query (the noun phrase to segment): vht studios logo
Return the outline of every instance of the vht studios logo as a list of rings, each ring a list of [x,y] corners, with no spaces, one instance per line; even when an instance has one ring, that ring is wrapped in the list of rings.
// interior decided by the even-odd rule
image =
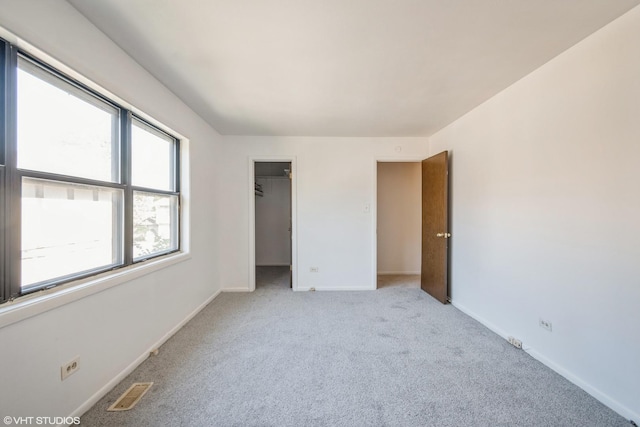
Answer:
[[[76,425],[80,424],[80,417],[24,417],[26,416],[19,417],[5,416],[3,420],[5,425],[69,425],[73,424]]]

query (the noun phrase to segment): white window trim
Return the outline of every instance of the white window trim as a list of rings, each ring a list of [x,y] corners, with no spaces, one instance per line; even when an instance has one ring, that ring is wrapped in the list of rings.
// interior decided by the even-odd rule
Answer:
[[[141,263],[106,272],[93,276],[22,296],[12,301],[8,301],[0,306],[0,328],[16,323],[81,299],[129,282],[141,277],[191,259],[191,255],[185,252],[181,252],[168,255]]]

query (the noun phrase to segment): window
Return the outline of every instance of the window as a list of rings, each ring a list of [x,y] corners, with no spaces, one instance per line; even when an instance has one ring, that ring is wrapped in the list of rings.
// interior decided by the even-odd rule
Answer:
[[[180,147],[179,140],[117,104],[0,40],[0,229],[0,303],[25,294],[178,251],[180,247],[180,184],[179,177]]]
[[[133,194],[134,239],[133,258],[137,260],[159,253],[168,252],[177,249],[177,234],[176,219],[178,211],[178,196],[136,191]]]
[[[175,168],[177,152],[176,140],[139,120],[134,119],[132,123],[131,152],[133,195],[133,259],[137,261],[154,255],[174,251],[178,248],[178,230],[177,223],[179,200],[177,190],[176,172]]]
[[[26,59],[18,57],[17,99],[17,167],[23,169],[120,183],[119,170],[119,109],[68,83]]]
[[[21,216],[21,288],[26,289],[49,280],[98,269],[117,266],[123,262],[122,243],[122,225],[118,219],[122,218],[123,190],[29,178],[22,178]]]

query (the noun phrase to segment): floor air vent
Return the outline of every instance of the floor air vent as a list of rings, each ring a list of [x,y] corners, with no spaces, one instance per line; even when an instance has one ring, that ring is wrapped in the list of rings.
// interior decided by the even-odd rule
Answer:
[[[116,402],[107,409],[109,411],[124,411],[132,409],[149,389],[153,384],[153,382],[149,382],[145,383],[135,383],[130,386],[121,396]]]

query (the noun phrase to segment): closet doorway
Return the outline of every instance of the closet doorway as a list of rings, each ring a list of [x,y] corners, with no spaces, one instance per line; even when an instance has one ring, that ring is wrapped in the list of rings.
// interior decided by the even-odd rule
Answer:
[[[255,251],[255,289],[288,289],[293,288],[292,245],[293,223],[292,218],[292,177],[291,162],[269,161],[254,161],[254,221]]]
[[[449,165],[450,159],[448,151],[444,151],[419,162],[396,160],[377,160],[375,169],[376,181],[376,203],[374,209],[374,239],[377,240],[374,253],[374,274],[376,287],[397,286],[415,287],[419,284],[420,288],[442,303],[449,303],[449,243],[451,235],[449,228]]]
[[[420,288],[421,260],[421,218],[422,214],[421,199],[421,165],[420,161],[408,162],[377,162],[377,213],[376,217],[377,257],[377,289],[391,287]]]

